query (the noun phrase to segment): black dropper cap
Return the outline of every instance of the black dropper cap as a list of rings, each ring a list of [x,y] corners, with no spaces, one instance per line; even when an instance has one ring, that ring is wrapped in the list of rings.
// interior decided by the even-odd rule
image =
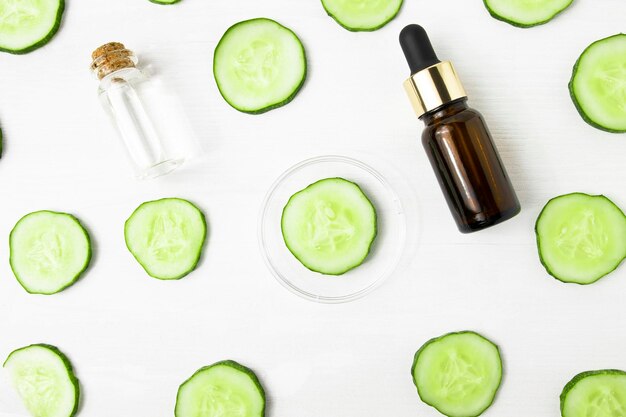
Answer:
[[[405,27],[400,34],[399,40],[412,74],[414,74],[426,68],[441,62],[438,58],[435,52],[427,34],[423,27],[416,24],[412,24]]]

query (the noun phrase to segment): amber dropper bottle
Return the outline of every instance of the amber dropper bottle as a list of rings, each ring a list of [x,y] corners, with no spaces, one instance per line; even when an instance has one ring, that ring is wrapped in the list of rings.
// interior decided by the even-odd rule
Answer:
[[[439,60],[424,29],[418,25],[409,25],[403,29],[400,35],[400,43],[412,73],[411,77],[404,84],[417,116],[426,124],[422,136],[422,142],[458,228],[463,233],[475,232],[508,220],[520,212],[520,204],[484,120],[479,112],[468,107],[466,93],[451,63]]]

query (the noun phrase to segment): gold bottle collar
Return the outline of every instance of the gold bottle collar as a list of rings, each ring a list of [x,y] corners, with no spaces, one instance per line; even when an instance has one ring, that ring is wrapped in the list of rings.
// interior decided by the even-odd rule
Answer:
[[[446,61],[431,66],[420,71],[414,74],[403,83],[415,111],[418,117],[445,104],[460,98],[468,97],[451,63]]]

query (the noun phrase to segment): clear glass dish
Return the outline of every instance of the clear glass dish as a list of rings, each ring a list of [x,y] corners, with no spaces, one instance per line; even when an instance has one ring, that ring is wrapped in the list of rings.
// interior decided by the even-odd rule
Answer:
[[[339,156],[322,156],[306,160],[290,168],[276,180],[267,194],[260,214],[258,235],[261,252],[268,267],[279,283],[297,295],[309,300],[324,303],[341,303],[355,300],[367,294],[379,286],[396,269],[403,252],[406,234],[405,217],[401,202],[393,189],[381,174],[369,166],[355,159]],[[318,180],[331,177],[340,177],[357,183],[373,203],[378,214],[378,234],[368,257],[363,264],[341,276],[328,276],[308,270],[289,251],[284,242],[281,231],[281,219],[283,208],[292,195]]]

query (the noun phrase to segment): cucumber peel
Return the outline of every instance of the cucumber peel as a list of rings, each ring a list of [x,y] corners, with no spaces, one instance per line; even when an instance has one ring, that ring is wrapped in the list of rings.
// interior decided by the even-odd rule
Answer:
[[[0,5],[0,51],[15,54],[25,54],[41,47],[48,43],[57,32],[61,24],[65,7],[65,0],[1,0]]]
[[[71,417],[75,415],[78,409],[80,394],[79,382],[75,375],[69,359],[56,347],[45,344],[35,344],[12,351],[2,366],[8,371],[11,380],[20,397],[32,416],[37,417]]]
[[[290,29],[273,20],[265,18],[258,18],[240,22],[230,27],[221,38],[215,49],[213,67],[214,77],[221,95],[228,104],[237,110],[249,114],[260,114],[284,106],[293,100],[303,86],[307,73],[307,64],[305,50],[298,36]]]
[[[266,404],[265,392],[260,382],[254,372],[248,368],[232,360],[226,360],[200,369],[179,387],[176,400],[175,411],[175,417],[217,417],[221,416],[244,417],[264,417]]]
[[[585,121],[592,126],[605,131],[615,133],[626,133],[626,34],[616,34],[593,43],[584,50],[574,66],[569,86],[570,95],[579,113]]]
[[[551,276],[563,282],[584,285],[592,284],[616,269],[626,257],[626,217],[620,208],[604,195],[594,196],[582,193],[572,193],[553,198],[546,205],[538,217],[535,228],[538,250],[541,262]]]
[[[17,280],[28,293],[35,294],[51,295],[59,292],[74,284],[82,275],[88,267],[92,256],[90,236],[77,218],[69,214],[50,211],[38,211],[27,215],[20,219],[11,232],[10,237],[10,265]]]
[[[143,268],[151,277],[163,280],[176,280],[185,277],[195,269],[201,257],[207,233],[207,226],[204,214],[193,204],[186,200],[175,198],[166,198],[160,200],[145,202],[136,209],[125,223],[124,234],[127,248]]]
[[[565,10],[572,4],[573,0],[510,0],[483,0],[485,6],[493,18],[521,28],[528,28],[544,24],[550,21]]]
[[[165,5],[169,5],[178,3],[182,0],[148,0],[151,2],[156,4]]]
[[[339,25],[348,30],[354,32],[378,30],[386,25],[397,16],[403,4],[403,0],[321,0],[324,8],[328,15],[334,19]]]
[[[605,417],[620,417],[626,414],[626,372],[619,370],[599,370],[582,372],[566,384],[560,396],[560,408],[562,417],[586,417],[590,416]]]
[[[377,215],[374,206],[358,185],[342,178],[328,178],[316,182],[293,195],[284,207],[281,219],[281,229],[284,241],[289,251],[309,270],[327,275],[341,275],[362,264],[367,257],[377,234]]]
[[[498,346],[479,334],[471,331],[451,333],[429,340],[415,354],[411,374],[421,400],[448,417],[477,417],[492,405],[502,381],[502,362]]]

